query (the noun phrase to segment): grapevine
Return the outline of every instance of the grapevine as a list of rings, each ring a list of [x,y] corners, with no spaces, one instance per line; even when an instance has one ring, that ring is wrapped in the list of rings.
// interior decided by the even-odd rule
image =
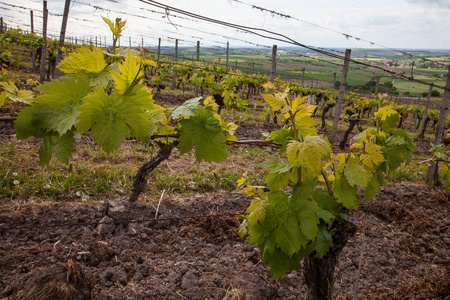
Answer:
[[[404,130],[394,128],[399,119],[399,113],[389,106],[382,107],[375,114],[376,128],[369,128],[352,139],[349,153],[332,154],[331,147],[327,139],[318,134],[311,115],[316,107],[307,104],[307,97],[293,96],[289,88],[272,94],[265,94],[264,98],[274,111],[279,111],[288,122],[286,126],[271,133],[269,139],[281,146],[279,158],[268,160],[260,165],[266,170],[265,181],[268,191],[247,184],[242,191],[253,198],[240,228],[241,236],[248,234],[250,244],[257,244],[261,251],[263,263],[270,268],[270,273],[277,279],[290,270],[300,269],[302,259],[310,257],[323,261],[334,244],[336,237],[349,228],[338,224],[349,224],[346,210],[358,208],[360,204],[359,189],[364,189],[364,199],[368,201],[373,198],[386,183],[385,176],[388,172],[411,160],[415,145]],[[322,299],[328,298],[333,288],[330,284],[330,290],[321,295]],[[244,187],[245,178],[238,183]]]

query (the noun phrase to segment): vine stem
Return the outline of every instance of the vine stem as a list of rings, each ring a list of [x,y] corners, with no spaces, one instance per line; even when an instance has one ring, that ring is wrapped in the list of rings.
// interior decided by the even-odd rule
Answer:
[[[353,300],[356,300],[356,296],[358,291],[358,286],[362,264],[364,254],[365,234],[367,218],[368,208],[368,202],[366,201],[364,209],[365,213],[364,215],[363,230],[362,240],[361,247],[360,257],[355,286],[353,298]]]
[[[330,195],[333,195],[333,192],[332,187],[324,170],[322,169],[321,168],[321,173],[324,178],[325,182],[327,186],[328,191]]]

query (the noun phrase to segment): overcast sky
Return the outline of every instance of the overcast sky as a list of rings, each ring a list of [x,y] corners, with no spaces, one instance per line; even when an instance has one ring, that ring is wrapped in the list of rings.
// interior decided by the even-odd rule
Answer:
[[[415,48],[450,49],[450,0],[259,0],[159,0],[165,4],[197,14],[232,23],[273,31],[284,35],[300,43],[317,47],[362,48],[379,48],[383,46],[396,49]],[[173,44],[173,39],[179,39],[181,46],[194,45],[198,39],[203,45],[225,47],[227,41],[232,46],[250,46],[255,44],[269,47],[275,43],[281,47],[287,44],[259,37],[230,28],[202,21],[183,18],[171,11],[166,14],[163,10],[136,0],[76,0],[72,0],[67,36],[94,36],[111,39],[106,25],[101,19],[100,15],[112,18],[121,17],[127,20],[127,28],[121,41],[122,45],[127,45],[131,36],[132,44],[141,43],[143,37],[145,43],[155,44],[160,36],[166,46]],[[36,31],[40,32],[42,27],[42,2],[37,0],[2,0],[0,4],[0,13],[6,23],[30,31],[30,21],[29,10],[34,9]],[[55,15],[62,14],[65,0],[48,0],[49,30],[51,35],[59,35],[61,17]],[[22,6],[14,8],[3,3]],[[282,17],[276,13],[287,15],[291,18]],[[263,8],[263,10],[255,9],[251,5]]]

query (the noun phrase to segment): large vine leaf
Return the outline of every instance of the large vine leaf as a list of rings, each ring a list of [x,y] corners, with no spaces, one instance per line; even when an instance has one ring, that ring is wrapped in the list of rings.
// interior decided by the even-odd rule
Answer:
[[[359,200],[358,187],[350,185],[345,176],[337,179],[333,182],[333,192],[338,201],[343,204],[343,206],[349,209],[355,209],[359,207]]]
[[[126,96],[115,93],[108,95],[101,87],[97,86],[92,90],[95,91],[82,99],[86,103],[79,108],[80,114],[77,119],[77,132],[82,133],[91,130],[91,135],[95,135],[95,138],[99,145],[108,153],[119,147],[120,143],[128,137],[133,136],[143,140],[145,143],[149,139],[148,124],[150,115],[142,109],[147,99],[144,99],[142,103],[142,97]]]
[[[304,257],[313,251],[313,247],[310,247],[308,252],[304,250],[299,252],[295,253],[291,256],[288,255],[276,247],[272,253],[266,252],[263,253],[262,260],[265,265],[270,268],[270,274],[276,279],[278,279],[286,273],[286,272],[294,270],[299,270],[301,267],[301,262]]]
[[[178,119],[181,117],[192,117],[196,116],[197,112],[197,110],[200,106],[200,102],[199,101],[203,98],[201,97],[196,97],[198,98],[193,98],[186,101],[180,106],[177,107],[172,113],[171,117],[174,119]]]
[[[393,135],[387,139],[385,145],[382,150],[385,155],[386,161],[391,171],[392,170],[397,168],[406,160],[407,154],[407,144],[404,138],[400,136]]]
[[[40,164],[43,165],[48,165],[51,159],[53,152],[55,152],[55,156],[62,162],[65,164],[68,164],[72,154],[74,150],[73,145],[75,141],[73,132],[69,131],[61,136],[56,132],[52,132],[46,135],[43,140],[41,146],[39,150]]]
[[[344,170],[344,174],[348,182],[351,186],[366,187],[369,182],[372,176],[371,173],[366,170],[362,165],[357,157],[351,156],[345,165]]]
[[[316,257],[320,259],[327,254],[333,243],[333,239],[325,224],[321,223],[318,228],[319,228],[317,235],[316,241],[314,243],[314,249],[316,253]]]
[[[226,160],[228,156],[228,149],[226,145],[226,139],[223,133],[219,120],[216,119],[211,111],[206,110],[199,106],[196,110],[196,115],[185,119],[180,120],[181,128],[181,135],[179,139],[178,149],[183,153],[189,152],[195,145],[195,153],[197,161],[200,162],[204,159],[207,163],[213,161],[220,162]]]
[[[104,56],[100,48],[94,47],[92,49],[86,48],[79,48],[76,53],[72,53],[59,63],[57,67],[62,71],[67,74],[88,75],[97,74],[103,71],[107,66]]]
[[[265,178],[265,182],[268,188],[273,191],[278,190],[282,188],[288,184],[291,175],[290,172],[285,172],[283,173],[268,173]]]
[[[272,141],[276,144],[282,145],[281,146],[279,153],[281,154],[285,154],[286,152],[287,146],[290,141],[293,140],[295,135],[293,130],[290,128],[286,126],[278,130],[273,131],[270,135],[270,138],[274,140]]]
[[[320,137],[312,135],[307,135],[302,142],[295,140],[290,141],[287,146],[287,157],[289,162],[293,165],[299,167],[303,165],[304,166],[312,171],[312,175],[313,174],[319,173],[322,166],[322,162],[323,158],[328,157],[331,153],[331,148],[330,144]]]
[[[274,97],[273,95],[268,94],[264,94],[263,97],[266,102],[271,106],[274,111],[277,111],[281,109],[287,105],[286,102],[285,97],[286,99],[287,94],[281,94],[276,96],[278,97]]]
[[[76,119],[79,114],[78,108],[83,104],[82,100],[91,90],[89,82],[83,79],[71,77],[65,77],[63,81],[55,80],[46,83],[38,87],[38,89],[42,94],[35,99],[34,105],[35,111],[34,115],[35,121],[39,123],[42,128],[48,131],[55,131],[62,135],[71,129],[76,123]]]
[[[291,208],[294,212],[297,220],[299,222],[302,234],[310,241],[314,240],[316,236],[318,229],[317,224],[319,224],[319,220],[317,214],[320,209],[316,202],[311,199],[314,192],[314,189],[316,182],[311,180],[307,181],[301,185],[296,185],[293,190],[291,197]],[[303,247],[307,246],[306,245],[300,245]]]
[[[15,123],[16,137],[22,140],[32,136],[37,138],[41,138],[45,136],[46,132],[42,128],[40,123],[34,118],[35,114],[35,107],[31,106],[33,107],[28,107],[22,110],[18,113],[18,117]]]
[[[289,162],[285,162],[278,160],[273,159],[269,159],[258,165],[263,168],[267,171],[271,173],[275,173],[279,174],[287,172],[291,170],[293,166]]]

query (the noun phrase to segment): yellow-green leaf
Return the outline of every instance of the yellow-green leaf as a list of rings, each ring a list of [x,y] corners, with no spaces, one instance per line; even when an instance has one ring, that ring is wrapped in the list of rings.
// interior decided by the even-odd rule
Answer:
[[[57,65],[59,69],[67,74],[80,74],[84,75],[91,74],[97,74],[103,71],[107,66],[104,56],[101,49],[93,46],[93,49],[86,48],[82,48],[78,49],[76,53],[72,53]]]
[[[143,74],[141,66],[134,57],[130,50],[128,51],[124,62],[122,62],[119,66],[120,73],[112,71],[111,74],[116,85],[116,87],[120,94],[124,94],[129,88],[131,86],[136,83],[139,83]]]
[[[372,169],[379,164],[385,161],[385,159],[382,150],[382,146],[375,144],[373,144],[369,143],[365,145],[365,153],[360,155],[361,162],[366,166],[371,169]]]

